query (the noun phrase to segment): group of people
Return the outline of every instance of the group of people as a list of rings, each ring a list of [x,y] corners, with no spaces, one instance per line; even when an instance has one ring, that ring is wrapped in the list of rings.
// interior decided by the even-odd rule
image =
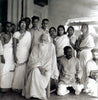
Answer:
[[[91,78],[90,75],[92,70],[97,70],[97,68],[96,64],[93,60],[92,51],[94,47],[95,46],[93,37],[89,34],[89,28],[87,24],[86,23],[82,24],[81,29],[82,34],[78,37],[74,34],[74,28],[73,26],[69,26],[66,33],[64,25],[60,25],[56,28],[51,26],[49,30],[48,27],[49,20],[46,18],[42,20],[41,27],[39,27],[39,24],[40,20],[38,16],[33,16],[31,19],[27,17],[20,20],[16,31],[16,25],[10,22],[6,22],[2,31],[2,24],[0,24],[0,90],[1,92],[5,92],[11,89],[22,94],[23,97],[24,95],[27,99],[32,97],[37,98],[44,100],[48,99],[47,98],[46,93],[46,89],[51,78],[57,80],[57,95],[65,95],[69,93],[68,87],[73,87],[74,90],[76,95],[79,95],[84,88],[84,92],[88,93],[89,94],[96,95],[95,86],[94,88],[91,84],[95,84],[93,85],[96,86],[96,79]],[[32,28],[30,24],[32,22]]]

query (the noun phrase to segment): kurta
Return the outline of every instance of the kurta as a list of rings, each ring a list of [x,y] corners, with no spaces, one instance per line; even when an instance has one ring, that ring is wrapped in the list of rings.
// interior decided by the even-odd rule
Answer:
[[[15,89],[23,89],[25,76],[26,66],[27,58],[28,60],[29,51],[31,44],[31,36],[30,32],[26,31],[26,32],[22,38],[19,37],[21,37],[21,33],[19,31],[14,33],[14,38],[18,39],[19,41],[17,45],[16,56],[18,60],[16,66],[15,70],[15,74],[12,88]]]
[[[3,55],[5,60],[5,64],[3,63],[2,62],[0,66],[2,66],[2,68],[0,72],[0,88],[2,88],[7,89],[12,87],[12,83],[14,74],[14,71],[13,71],[15,67],[14,65],[13,54],[12,41],[12,37],[9,42],[5,44],[4,43],[3,50],[2,55]]]
[[[76,81],[75,74],[76,76],[76,73],[81,80],[82,74],[82,68],[80,67],[80,63],[78,59],[74,57],[72,57],[72,58],[68,60],[64,55],[61,59],[61,67],[62,65],[60,72],[60,83],[63,83],[67,85],[71,85],[75,83]]]
[[[45,90],[49,82],[50,78],[51,77],[57,79],[59,74],[58,73],[57,65],[56,60],[55,50],[53,44],[49,43],[50,44],[46,44],[44,45],[40,43],[40,44],[33,47],[29,60],[28,64],[27,69],[26,83],[23,91],[23,96],[25,96],[27,98],[33,97],[37,98],[42,99],[46,97],[46,90]],[[39,68],[44,68],[46,70],[45,75],[41,74],[41,70],[40,72]]]
[[[31,32],[32,40],[32,47],[35,45],[39,44],[40,36],[43,34],[41,30],[39,29],[33,29],[33,28],[29,31]]]

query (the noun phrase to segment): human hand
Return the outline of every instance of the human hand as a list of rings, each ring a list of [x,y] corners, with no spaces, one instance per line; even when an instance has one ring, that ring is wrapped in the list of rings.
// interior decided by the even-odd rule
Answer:
[[[46,69],[39,67],[39,69],[42,75],[45,75],[46,73]]]

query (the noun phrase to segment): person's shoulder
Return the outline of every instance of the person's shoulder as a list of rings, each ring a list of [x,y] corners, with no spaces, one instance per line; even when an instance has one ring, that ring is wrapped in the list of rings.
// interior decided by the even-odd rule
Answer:
[[[72,58],[74,62],[79,62],[79,59],[73,56]]]
[[[19,31],[16,31],[13,35],[14,38],[17,38],[21,35]]]
[[[66,60],[65,54],[64,56],[63,54],[60,58],[62,61],[65,60]]]

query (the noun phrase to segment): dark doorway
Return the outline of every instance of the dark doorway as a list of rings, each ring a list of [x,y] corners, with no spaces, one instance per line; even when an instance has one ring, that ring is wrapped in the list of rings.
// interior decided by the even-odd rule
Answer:
[[[0,0],[0,22],[2,23],[6,21],[7,21],[7,6],[8,0]]]

